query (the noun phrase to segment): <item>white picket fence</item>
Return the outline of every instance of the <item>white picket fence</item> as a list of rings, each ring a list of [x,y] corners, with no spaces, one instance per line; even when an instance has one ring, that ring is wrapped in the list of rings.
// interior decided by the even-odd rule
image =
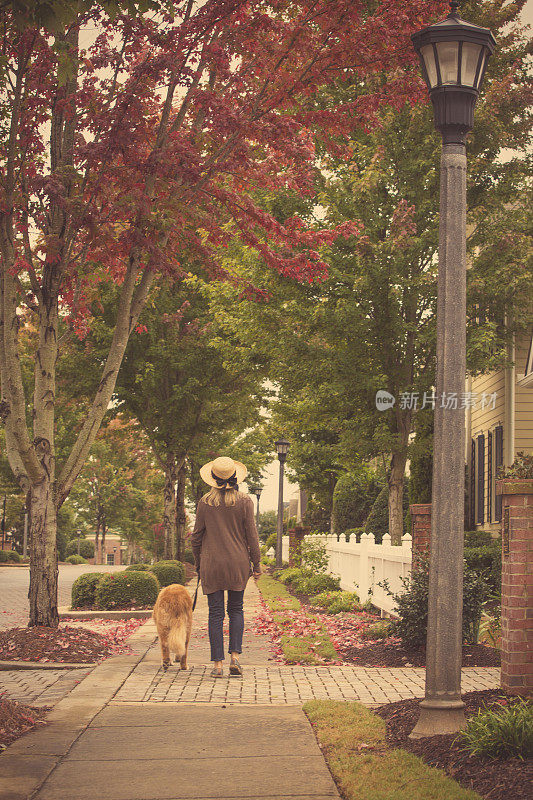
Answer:
[[[382,616],[394,613],[394,601],[378,583],[386,580],[394,593],[403,591],[401,579],[410,573],[412,539],[410,534],[404,534],[401,546],[392,546],[390,534],[384,535],[382,544],[376,544],[374,534],[362,534],[358,544],[355,535],[351,535],[348,542],[343,535],[338,542],[336,535],[315,535],[308,537],[314,541],[320,541],[325,544],[328,557],[328,573],[340,578],[340,588],[349,591],[357,591],[362,603],[369,598],[375,606],[381,610]],[[289,560],[289,539],[284,535],[282,555],[284,562]]]

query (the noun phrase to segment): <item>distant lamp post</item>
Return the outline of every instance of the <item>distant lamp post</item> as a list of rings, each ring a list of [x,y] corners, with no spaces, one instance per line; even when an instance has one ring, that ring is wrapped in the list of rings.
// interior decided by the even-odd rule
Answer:
[[[280,463],[279,480],[278,506],[277,525],[276,554],[276,567],[281,568],[282,564],[282,548],[283,526],[283,489],[284,467],[290,444],[286,439],[282,438],[275,442],[278,458]]]
[[[79,528],[77,531],[77,551],[78,557],[80,554],[80,545],[81,531]]]
[[[425,699],[421,702],[419,720],[412,733],[412,738],[456,732],[465,725],[461,688],[463,563],[465,413],[446,400],[451,397],[460,397],[465,390],[466,364],[466,138],[473,125],[474,110],[489,57],[496,45],[490,30],[469,24],[457,16],[458,2],[450,2],[451,11],[446,19],[423,29],[412,36],[413,45],[420,58],[423,73],[434,109],[435,126],[442,134],[440,189],[439,267],[438,271],[436,400],[434,426],[434,449],[432,487],[432,516]]]
[[[257,500],[256,511],[256,525],[259,530],[260,514],[260,498],[262,491],[262,487],[258,484],[250,484],[249,487],[250,493],[255,495]]]

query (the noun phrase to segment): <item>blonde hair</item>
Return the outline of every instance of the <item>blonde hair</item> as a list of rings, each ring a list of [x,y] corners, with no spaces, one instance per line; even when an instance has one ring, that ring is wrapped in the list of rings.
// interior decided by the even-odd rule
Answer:
[[[222,505],[229,506],[235,505],[237,498],[241,497],[244,495],[236,489],[232,489],[222,490],[216,487],[214,487],[202,498],[207,505],[214,506],[218,506]]]

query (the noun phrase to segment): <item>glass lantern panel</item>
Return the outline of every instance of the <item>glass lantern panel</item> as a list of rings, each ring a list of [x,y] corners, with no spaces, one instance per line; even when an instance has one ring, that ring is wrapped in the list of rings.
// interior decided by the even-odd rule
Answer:
[[[475,87],[479,89],[481,86],[481,81],[483,80],[486,63],[487,57],[487,52],[485,49],[481,59],[481,63]]]
[[[462,48],[461,79],[461,85],[474,87],[474,83],[479,56],[481,49],[480,45],[464,42]]]
[[[433,48],[433,45],[427,45],[421,48],[421,52],[430,84],[430,88],[434,88],[437,84],[437,73]]]
[[[457,84],[458,72],[458,42],[440,42],[436,44],[438,56],[442,84],[446,85],[453,84]]]

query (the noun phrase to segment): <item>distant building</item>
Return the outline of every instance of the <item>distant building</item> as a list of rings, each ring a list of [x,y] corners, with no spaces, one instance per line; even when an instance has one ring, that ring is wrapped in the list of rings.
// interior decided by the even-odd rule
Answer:
[[[123,543],[122,538],[118,533],[111,531],[106,531],[104,548],[102,551],[102,539],[100,535],[99,542],[98,553],[96,553],[94,558],[89,559],[89,563],[94,564],[119,565],[127,563],[127,544]],[[88,533],[85,538],[90,541],[95,542],[96,533]]]

